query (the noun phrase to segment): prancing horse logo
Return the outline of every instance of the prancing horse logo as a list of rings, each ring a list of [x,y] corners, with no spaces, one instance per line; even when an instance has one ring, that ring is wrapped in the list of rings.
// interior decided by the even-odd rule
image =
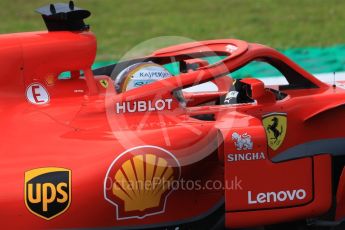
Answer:
[[[287,118],[285,113],[272,113],[264,116],[263,117],[262,121],[264,126],[267,138],[269,147],[273,149],[273,150],[277,150],[281,145],[283,142],[285,138],[287,126]]]
[[[280,131],[278,130],[278,126],[279,122],[277,117],[273,117],[271,121],[272,121],[272,124],[268,125],[267,130],[269,132],[273,132],[274,136],[275,137],[270,139],[274,139],[275,144],[278,140],[278,137],[282,134],[283,130],[283,126],[280,126]]]

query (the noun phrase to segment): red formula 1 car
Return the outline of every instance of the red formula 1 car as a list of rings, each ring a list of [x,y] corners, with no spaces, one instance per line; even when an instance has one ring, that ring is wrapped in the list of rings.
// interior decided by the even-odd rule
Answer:
[[[0,35],[0,109],[1,113],[0,176],[0,221],[2,229],[211,229],[256,227],[297,229],[319,226],[342,229],[341,225],[345,218],[345,91],[341,85],[329,85],[320,81],[275,50],[262,45],[227,39],[188,43],[159,50],[146,57],[125,61],[98,69],[91,69],[96,53],[96,39],[82,20],[91,14],[71,4],[53,4],[38,10],[43,16],[49,31]],[[268,83],[252,76],[247,78],[231,78],[253,63],[263,63],[277,70],[283,81]],[[179,71],[167,70],[169,64]],[[213,57],[219,58],[216,62],[210,62]],[[67,72],[71,75],[60,75]]]

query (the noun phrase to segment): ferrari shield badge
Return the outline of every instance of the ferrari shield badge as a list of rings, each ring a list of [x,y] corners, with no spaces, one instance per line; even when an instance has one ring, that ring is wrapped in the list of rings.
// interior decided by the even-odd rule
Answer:
[[[262,120],[264,128],[265,128],[266,135],[267,137],[268,145],[271,149],[276,150],[280,147],[284,140],[286,135],[287,125],[287,117],[285,113],[269,113],[271,114],[264,115]]]
[[[44,219],[49,220],[65,212],[69,208],[71,201],[71,171],[67,169],[62,168],[50,167],[45,168],[39,168],[35,169],[25,172],[25,183],[24,187],[25,193],[24,197],[26,206],[30,212]]]
[[[102,87],[107,88],[108,88],[108,86],[109,84],[107,80],[103,79],[99,81]]]

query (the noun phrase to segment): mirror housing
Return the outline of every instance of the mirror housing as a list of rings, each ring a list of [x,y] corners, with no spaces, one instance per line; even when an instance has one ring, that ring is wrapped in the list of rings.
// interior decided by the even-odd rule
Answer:
[[[258,104],[267,103],[275,103],[276,101],[274,94],[270,91],[266,89],[264,84],[261,80],[254,78],[244,78],[246,79],[242,79],[241,82],[249,86],[247,90],[247,94],[251,99],[256,100]]]

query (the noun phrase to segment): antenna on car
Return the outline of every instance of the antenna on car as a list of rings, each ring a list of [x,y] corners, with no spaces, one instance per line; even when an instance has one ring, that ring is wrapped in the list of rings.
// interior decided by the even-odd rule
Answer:
[[[336,88],[336,79],[335,74],[337,73],[333,72],[333,88]]]
[[[52,14],[56,14],[56,9],[54,5],[55,4],[50,4],[50,11]]]
[[[69,6],[70,10],[72,10],[73,12],[74,8],[74,2],[73,1],[69,1]]]

